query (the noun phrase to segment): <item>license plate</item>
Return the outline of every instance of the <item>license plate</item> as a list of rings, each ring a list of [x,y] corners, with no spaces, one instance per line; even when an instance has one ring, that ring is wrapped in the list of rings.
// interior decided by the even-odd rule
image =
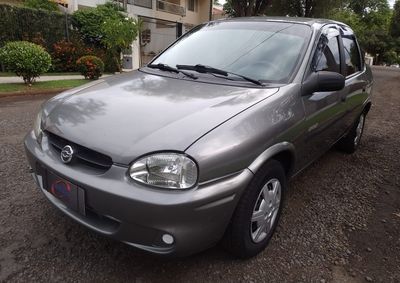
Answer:
[[[75,185],[68,181],[48,171],[47,172],[47,191],[51,193],[55,197],[65,204],[69,208],[75,211],[79,211],[79,188]]]

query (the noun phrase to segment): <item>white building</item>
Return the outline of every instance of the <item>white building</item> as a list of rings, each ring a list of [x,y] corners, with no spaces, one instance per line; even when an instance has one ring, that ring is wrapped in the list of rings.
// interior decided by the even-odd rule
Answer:
[[[223,9],[223,5],[218,4],[214,4],[213,7],[212,16],[212,20],[216,20],[226,18],[227,16],[224,10]]]
[[[124,69],[136,69],[147,63],[156,55],[169,45],[180,36],[198,24],[211,20],[212,10],[212,0],[127,0],[127,12],[130,17],[143,20],[143,27],[140,38],[132,44],[132,50],[125,52],[123,65]],[[108,0],[69,0],[68,9],[71,13],[79,9],[87,7],[94,7],[104,3]]]

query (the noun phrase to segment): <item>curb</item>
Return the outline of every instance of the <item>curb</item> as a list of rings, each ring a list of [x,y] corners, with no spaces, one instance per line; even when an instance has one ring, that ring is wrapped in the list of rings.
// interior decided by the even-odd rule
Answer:
[[[0,99],[8,97],[26,96],[45,95],[53,95],[58,94],[64,91],[71,89],[72,88],[61,88],[59,89],[43,90],[23,92],[15,92],[1,93],[0,91]]]

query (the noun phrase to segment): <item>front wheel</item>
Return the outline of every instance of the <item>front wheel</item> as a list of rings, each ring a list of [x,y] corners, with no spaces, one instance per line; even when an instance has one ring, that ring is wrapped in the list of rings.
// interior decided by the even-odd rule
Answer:
[[[242,258],[248,258],[254,256],[264,250],[272,236],[276,228],[282,209],[286,184],[286,179],[285,172],[281,164],[278,161],[272,160],[268,162],[257,172],[249,186],[243,194],[239,202],[223,240],[224,247],[231,253],[236,256]]]
[[[359,145],[363,134],[365,123],[366,114],[363,112],[359,117],[358,119],[349,133],[339,141],[337,145],[339,149],[345,152],[350,154],[355,152]]]

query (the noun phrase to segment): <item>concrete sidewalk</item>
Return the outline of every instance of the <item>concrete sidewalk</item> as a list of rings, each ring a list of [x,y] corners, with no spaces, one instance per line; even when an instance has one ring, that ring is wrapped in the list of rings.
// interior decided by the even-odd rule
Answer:
[[[46,81],[64,80],[79,79],[84,79],[84,76],[80,75],[59,75],[61,76],[56,75],[52,76],[48,76],[44,75],[36,79],[37,82]],[[22,77],[13,76],[11,77],[0,77],[0,84],[5,83],[23,83],[23,81]],[[100,78],[104,78],[110,76],[112,76],[108,74],[106,75],[104,75]]]

